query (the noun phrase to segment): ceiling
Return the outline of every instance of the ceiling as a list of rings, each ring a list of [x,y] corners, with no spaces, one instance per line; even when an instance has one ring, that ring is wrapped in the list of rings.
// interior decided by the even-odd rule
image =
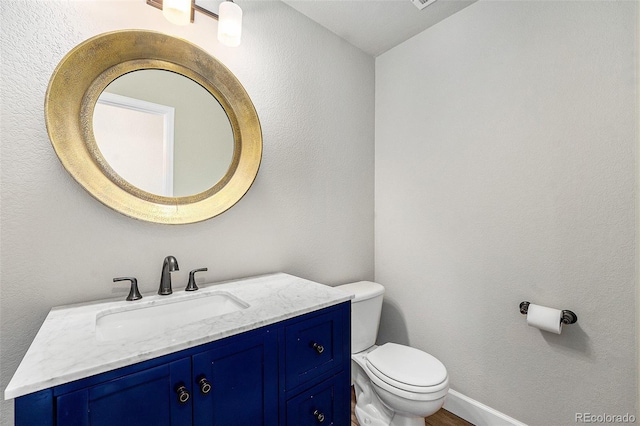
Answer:
[[[282,0],[282,1],[365,52],[375,57],[430,27],[475,2],[477,0],[437,0],[420,11],[410,0]]]

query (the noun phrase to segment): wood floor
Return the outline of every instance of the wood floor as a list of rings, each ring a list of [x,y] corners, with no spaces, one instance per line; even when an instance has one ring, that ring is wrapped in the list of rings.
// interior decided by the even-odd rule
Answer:
[[[425,419],[425,426],[474,426],[473,424],[466,421],[443,409],[442,409],[433,415]],[[352,387],[351,406],[351,426],[360,426],[358,422],[354,413],[355,401],[355,393]]]

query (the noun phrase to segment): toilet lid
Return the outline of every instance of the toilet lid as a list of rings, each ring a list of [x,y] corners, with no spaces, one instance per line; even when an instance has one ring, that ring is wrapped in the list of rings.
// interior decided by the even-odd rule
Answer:
[[[431,355],[415,348],[393,343],[386,343],[368,354],[367,357],[368,364],[372,367],[371,371],[382,380],[397,385],[406,385],[412,388],[417,387],[432,387],[441,384],[448,378],[445,366],[437,359]],[[387,377],[381,377],[380,373]]]

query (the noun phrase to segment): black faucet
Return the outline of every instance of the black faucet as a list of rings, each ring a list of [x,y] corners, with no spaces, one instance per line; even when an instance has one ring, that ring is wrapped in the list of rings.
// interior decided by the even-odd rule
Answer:
[[[160,284],[158,292],[159,295],[168,295],[172,294],[171,272],[179,270],[178,262],[174,256],[167,256],[163,262]]]

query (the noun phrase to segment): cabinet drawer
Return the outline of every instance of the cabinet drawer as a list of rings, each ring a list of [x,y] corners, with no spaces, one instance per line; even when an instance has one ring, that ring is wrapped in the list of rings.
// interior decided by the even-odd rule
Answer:
[[[285,329],[285,387],[288,391],[305,382],[330,371],[335,368],[341,368],[344,355],[343,326],[342,310],[332,310],[320,315],[313,316],[301,321],[288,325]]]
[[[286,426],[346,425],[350,424],[350,384],[348,372],[343,372],[288,400],[286,407]]]

